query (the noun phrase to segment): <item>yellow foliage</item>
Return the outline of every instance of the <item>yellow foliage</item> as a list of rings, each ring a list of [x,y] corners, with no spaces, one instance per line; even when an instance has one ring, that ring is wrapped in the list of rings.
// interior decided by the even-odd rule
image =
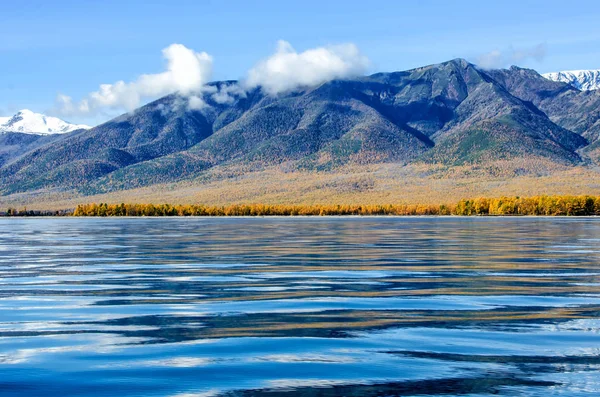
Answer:
[[[600,197],[588,196],[535,196],[526,198],[522,197],[479,198],[467,200],[460,200],[457,204],[425,205],[310,205],[294,205],[238,204],[223,206],[152,204],[106,204],[108,203],[78,205],[72,215],[77,216],[299,216],[352,215],[460,215],[464,216],[477,215],[562,215],[567,216],[600,215]]]

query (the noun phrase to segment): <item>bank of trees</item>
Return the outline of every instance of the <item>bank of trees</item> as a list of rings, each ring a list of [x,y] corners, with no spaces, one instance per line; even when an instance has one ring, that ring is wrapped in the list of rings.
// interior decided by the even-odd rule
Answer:
[[[434,205],[309,205],[266,205],[260,204],[220,206],[152,204],[113,204],[101,203],[79,205],[72,214],[76,216],[305,216],[342,215],[450,215],[451,211],[446,206]]]
[[[600,197],[590,196],[535,196],[533,197],[512,197],[490,198],[479,198],[471,200],[462,200],[457,203],[452,212],[456,215],[521,215],[566,216],[583,216],[600,215]]]
[[[19,209],[10,207],[5,211],[0,211],[0,217],[29,217],[52,216],[68,216],[72,214],[72,210],[57,210],[53,211],[49,210],[29,210],[26,208]]]
[[[600,197],[590,196],[537,196],[529,197],[478,198],[460,201],[454,204],[430,205],[268,205],[260,204],[215,206],[193,205],[147,204],[110,204],[104,203],[79,205],[73,212],[73,216],[278,216],[360,215],[532,215],[567,216],[600,215]]]

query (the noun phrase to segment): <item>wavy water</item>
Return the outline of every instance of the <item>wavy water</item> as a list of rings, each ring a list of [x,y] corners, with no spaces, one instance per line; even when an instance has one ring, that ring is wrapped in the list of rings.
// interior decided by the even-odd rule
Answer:
[[[571,396],[600,394],[600,219],[513,218],[130,218],[0,219],[0,395],[44,396],[294,396],[494,395]]]

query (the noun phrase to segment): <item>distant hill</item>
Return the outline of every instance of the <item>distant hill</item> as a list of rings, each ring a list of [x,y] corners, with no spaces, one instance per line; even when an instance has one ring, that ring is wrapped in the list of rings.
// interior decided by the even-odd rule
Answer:
[[[600,70],[575,70],[573,71],[567,71],[547,73],[542,76],[550,80],[566,83],[571,85],[574,87],[583,91],[594,90],[600,89]]]
[[[583,92],[565,83],[548,80],[533,70],[517,68],[485,71],[462,59],[401,72],[383,73],[352,79],[331,81],[321,85],[275,96],[267,95],[259,88],[223,100],[207,95],[203,98],[207,105],[198,110],[190,110],[182,99],[174,94],[160,99],[94,128],[74,132],[57,141],[47,142],[5,161],[0,170],[0,194],[7,194],[40,190],[66,190],[75,188],[87,193],[116,191],[176,181],[195,180],[209,170],[225,167],[237,169],[242,173],[283,165],[288,169],[315,172],[335,170],[348,165],[393,164],[436,164],[450,167],[498,162],[518,162],[526,173],[528,164],[549,163],[563,167],[584,166],[600,159],[594,147],[600,138],[600,91]],[[213,91],[221,91],[237,82],[212,82]]]

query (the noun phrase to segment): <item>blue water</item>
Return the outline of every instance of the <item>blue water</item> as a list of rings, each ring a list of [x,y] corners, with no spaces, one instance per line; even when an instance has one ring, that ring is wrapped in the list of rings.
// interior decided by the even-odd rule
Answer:
[[[600,396],[600,219],[578,218],[121,218],[52,218],[44,219],[0,219],[0,396],[392,396],[433,395],[456,396]]]

